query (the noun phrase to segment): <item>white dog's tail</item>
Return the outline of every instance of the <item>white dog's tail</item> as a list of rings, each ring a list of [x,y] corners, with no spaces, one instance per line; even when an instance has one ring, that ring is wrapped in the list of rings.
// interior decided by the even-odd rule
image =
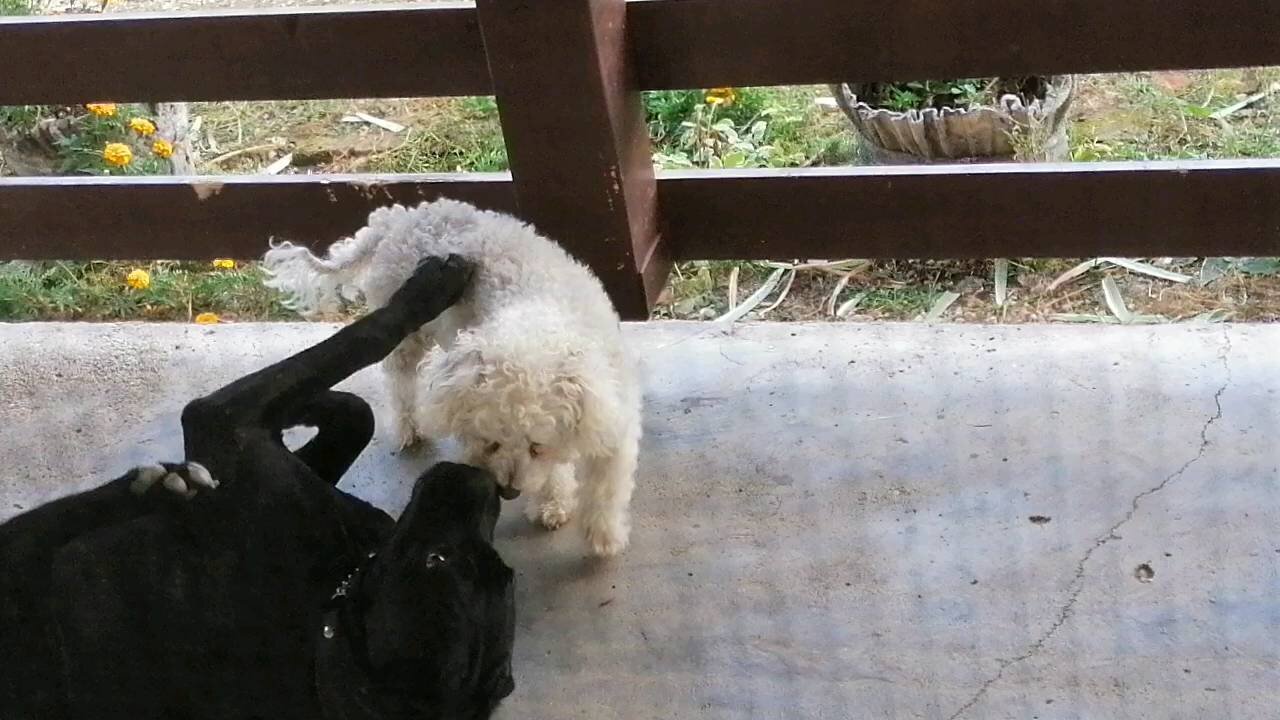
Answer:
[[[341,299],[351,297],[344,292],[357,277],[385,235],[366,227],[352,236],[331,244],[325,259],[319,258],[307,248],[287,242],[273,243],[263,259],[263,265],[269,277],[264,284],[285,293],[285,305],[305,316],[337,311]]]

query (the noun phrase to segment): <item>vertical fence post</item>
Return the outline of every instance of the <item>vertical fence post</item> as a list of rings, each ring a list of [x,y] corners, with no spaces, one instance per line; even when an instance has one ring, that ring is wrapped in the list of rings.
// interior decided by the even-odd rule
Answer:
[[[662,244],[649,136],[626,38],[626,0],[476,0],[521,216],[597,271],[624,319],[645,319],[669,272],[670,262]]]

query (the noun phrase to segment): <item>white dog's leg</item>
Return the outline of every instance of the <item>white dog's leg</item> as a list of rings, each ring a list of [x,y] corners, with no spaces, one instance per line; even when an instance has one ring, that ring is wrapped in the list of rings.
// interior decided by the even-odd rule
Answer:
[[[397,446],[401,451],[410,448],[426,439],[415,422],[415,409],[417,405],[418,381],[418,367],[428,351],[429,342],[420,332],[405,339],[383,362],[383,368],[386,373],[392,411],[392,420]]]
[[[633,430],[611,456],[585,458],[582,500],[582,522],[587,541],[596,556],[605,557],[616,555],[627,547],[630,530],[629,507],[634,485],[634,477],[638,460],[639,433]]]
[[[554,530],[566,524],[570,519],[577,505],[575,468],[573,463],[560,463],[553,468],[546,482],[538,493],[527,501],[526,515],[530,521],[537,523],[549,530]]]

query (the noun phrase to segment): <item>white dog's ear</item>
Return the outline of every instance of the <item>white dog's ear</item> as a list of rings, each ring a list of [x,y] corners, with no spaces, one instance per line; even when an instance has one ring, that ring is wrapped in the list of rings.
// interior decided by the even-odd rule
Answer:
[[[598,456],[612,454],[621,441],[620,429],[622,424],[619,391],[612,379],[612,374],[603,363],[595,363],[589,354],[576,352],[571,355],[573,363],[554,384],[553,391],[573,407],[576,425],[573,429],[578,439],[578,450],[586,456]]]
[[[464,423],[468,412],[474,409],[465,397],[478,385],[484,381],[485,361],[479,349],[456,349],[449,352],[437,350],[429,358],[422,374],[426,381],[426,390],[420,404],[418,420],[424,430],[432,435],[439,436],[455,434]]]

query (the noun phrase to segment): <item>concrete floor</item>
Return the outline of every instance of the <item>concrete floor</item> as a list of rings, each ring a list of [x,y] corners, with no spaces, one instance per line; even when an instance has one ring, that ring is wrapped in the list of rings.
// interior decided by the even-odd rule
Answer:
[[[909,325],[749,325],[728,336],[706,325],[656,324],[629,327],[629,337],[647,358],[650,385],[632,550],[610,564],[588,562],[575,527],[552,534],[533,529],[511,508],[502,522],[500,549],[519,574],[518,689],[499,714],[502,719],[843,718],[1280,718],[1280,488],[1276,449],[1280,327],[981,327]],[[325,336],[324,325],[164,326],[0,325],[0,517],[117,474],[135,462],[178,458],[177,413],[186,400]],[[395,458],[379,443],[364,455],[345,486],[391,510],[399,507],[411,478],[428,458]],[[347,385],[380,405],[383,395],[376,371],[366,371]]]

